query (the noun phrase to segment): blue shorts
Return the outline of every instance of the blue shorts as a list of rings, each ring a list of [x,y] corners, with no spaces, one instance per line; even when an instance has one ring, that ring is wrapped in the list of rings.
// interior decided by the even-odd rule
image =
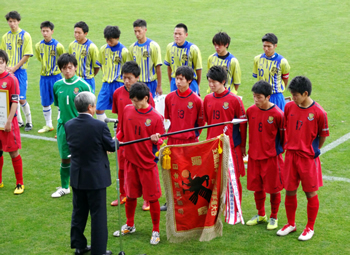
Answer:
[[[276,94],[272,94],[270,98],[270,102],[275,104],[276,105],[283,111],[284,111],[285,103],[285,99],[282,93],[274,93]]]
[[[84,79],[84,81],[86,81],[90,86],[93,94],[95,94],[95,79],[93,78],[89,79]]]
[[[20,69],[22,68],[18,69],[14,73],[15,77],[18,79],[20,92],[20,100],[24,100],[26,99],[26,95],[28,84],[27,73],[26,69]]]
[[[111,83],[108,83],[104,82],[98,96],[96,107],[97,110],[111,110],[112,108],[113,98],[113,94],[116,89],[122,86],[124,86],[124,83],[115,81]]]
[[[54,98],[53,87],[55,82],[62,79],[61,73],[56,75],[46,76],[41,76],[40,81],[40,92],[41,102],[42,106],[49,106],[54,102]]]
[[[196,80],[194,78],[190,84],[189,88],[198,95],[199,90],[198,88],[198,84]],[[171,80],[170,89],[171,87],[171,92],[177,90],[177,88],[175,78],[172,78]]]
[[[155,81],[147,82],[143,82],[149,87],[151,94],[152,92],[153,99],[156,95],[157,81],[158,80],[153,80]]]

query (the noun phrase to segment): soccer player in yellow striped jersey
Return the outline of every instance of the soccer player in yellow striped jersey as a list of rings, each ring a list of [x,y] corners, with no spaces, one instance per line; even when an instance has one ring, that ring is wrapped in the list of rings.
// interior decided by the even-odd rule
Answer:
[[[94,94],[95,92],[95,81],[94,77],[96,76],[98,72],[100,67],[100,63],[98,61],[98,54],[99,52],[97,47],[91,40],[86,38],[87,34],[88,36],[89,28],[85,22],[81,21],[74,24],[74,35],[76,40],[69,44],[69,53],[75,55],[76,59],[77,59],[78,65],[76,73],[79,77],[83,78],[91,87]]]
[[[272,87],[273,91],[269,101],[275,104],[284,112],[285,101],[283,93],[288,84],[289,75],[290,67],[287,60],[283,56],[276,53],[275,50],[277,46],[278,40],[276,36],[272,33],[267,33],[262,37],[263,47],[264,53],[259,55],[254,58],[253,77],[259,80],[263,80],[269,83]]]
[[[4,35],[1,42],[0,49],[5,50],[9,57],[9,61],[7,71],[15,75],[19,82],[20,91],[19,102],[17,113],[17,119],[20,127],[24,126],[19,107],[20,104],[25,116],[26,122],[25,127],[25,131],[29,131],[32,130],[32,121],[29,103],[26,100],[26,93],[28,85],[27,72],[26,70],[29,62],[29,58],[33,56],[32,44],[32,40],[30,34],[24,30],[19,28],[19,24],[21,20],[20,14],[16,11],[11,11],[5,15],[5,17],[11,30]]]
[[[41,76],[39,85],[40,89],[41,103],[43,107],[43,113],[46,123],[44,127],[37,132],[42,133],[48,132],[53,130],[51,105],[54,101],[53,88],[55,82],[62,79],[61,72],[57,64],[58,59],[65,51],[63,45],[56,40],[52,38],[54,31],[54,24],[49,21],[43,21],[40,26],[42,35],[43,35],[44,39],[35,45],[35,55],[37,59],[41,62]]]
[[[102,80],[103,84],[98,96],[96,108],[96,114],[98,119],[102,121],[106,118],[105,110],[112,110],[113,98],[113,94],[116,89],[124,85],[122,77],[122,67],[126,61],[127,62],[129,57],[129,53],[127,49],[124,45],[119,42],[121,32],[118,26],[107,26],[104,30],[104,36],[106,40],[107,44],[101,47],[99,54],[99,62],[101,66],[103,74]]]
[[[229,52],[228,53],[228,48],[232,39],[229,36],[226,32],[219,32],[213,36],[212,42],[217,52],[209,56],[208,61],[208,71],[213,65],[218,65],[223,66],[226,70],[228,75],[227,79],[227,83],[229,86],[228,90],[237,95],[237,91],[241,82],[241,71],[239,63],[236,57]],[[211,92],[209,87],[207,94]]]
[[[155,97],[156,93],[160,95],[162,94],[161,79],[161,67],[162,63],[161,56],[161,51],[159,45],[154,41],[146,37],[147,28],[147,24],[145,20],[141,19],[137,19],[133,24],[135,36],[138,40],[129,47],[130,60],[134,60],[139,66],[141,70],[139,81],[145,83],[150,89],[152,93],[153,97]]]
[[[199,95],[200,95],[200,85],[202,70],[202,59],[200,51],[198,47],[192,43],[186,41],[188,34],[188,30],[186,24],[180,23],[175,26],[174,33],[174,42],[167,45],[165,58],[164,63],[167,67],[167,71],[170,84],[171,91],[177,90],[175,79],[176,69],[181,66],[189,66],[194,70],[195,74],[193,79],[190,85],[190,89]]]

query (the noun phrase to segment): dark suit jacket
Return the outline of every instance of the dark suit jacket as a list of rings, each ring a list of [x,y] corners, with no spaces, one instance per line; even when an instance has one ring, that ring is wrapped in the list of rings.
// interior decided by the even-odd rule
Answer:
[[[72,188],[79,189],[98,189],[105,188],[111,185],[111,178],[109,165],[109,161],[107,155],[107,151],[115,151],[115,143],[111,136],[109,129],[105,123],[95,119],[90,115],[86,114],[79,114],[79,116],[69,121],[65,124],[66,138],[71,154],[70,180]]]

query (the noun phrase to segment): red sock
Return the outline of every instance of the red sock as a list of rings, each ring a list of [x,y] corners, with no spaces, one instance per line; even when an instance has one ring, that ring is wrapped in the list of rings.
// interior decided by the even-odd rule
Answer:
[[[295,217],[297,206],[297,195],[291,196],[286,195],[285,200],[285,206],[288,222],[290,225],[295,226]]]
[[[266,195],[265,191],[255,191],[254,193],[254,197],[256,205],[256,209],[258,210],[258,215],[261,216],[265,216],[265,203]]]
[[[3,160],[3,156],[1,156],[0,159],[0,184],[2,181],[2,172],[4,161]]]
[[[135,212],[137,204],[137,199],[126,198],[125,208],[127,220],[126,224],[131,227],[134,226],[134,220]]]
[[[281,200],[281,195],[279,191],[278,193],[272,194],[270,194],[271,213],[270,218],[272,218],[277,219],[277,215],[278,213],[279,207]]]
[[[151,231],[155,231],[159,232],[160,214],[160,205],[158,200],[154,201],[149,201],[150,203],[150,209],[151,219],[152,217],[153,230]]]
[[[23,172],[22,159],[20,155],[16,156],[18,157],[12,158],[12,163],[14,170],[16,178],[16,185],[19,184],[23,185]]]
[[[120,197],[125,197],[126,195],[124,187],[124,169],[119,169],[118,175],[119,181],[120,193]]]
[[[315,195],[315,196],[311,198],[306,198],[308,199],[307,208],[307,212],[308,218],[307,227],[309,227],[312,231],[314,228],[314,226],[317,215],[319,208],[319,202],[318,195]]]

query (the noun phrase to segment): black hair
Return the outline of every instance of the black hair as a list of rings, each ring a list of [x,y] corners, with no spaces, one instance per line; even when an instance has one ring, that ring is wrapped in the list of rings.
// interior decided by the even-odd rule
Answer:
[[[133,22],[133,26],[134,28],[137,27],[147,27],[147,22],[145,20],[141,19],[137,19],[137,20]]]
[[[135,61],[127,61],[122,67],[122,74],[130,73],[134,75],[136,79],[138,76],[139,78],[140,72],[141,71],[139,66],[138,65]]]
[[[212,43],[217,45],[224,45],[228,44],[227,48],[229,47],[231,39],[227,33],[221,31],[214,35],[214,36],[212,40]]]
[[[131,99],[136,98],[139,100],[143,100],[147,95],[149,101],[150,94],[150,90],[146,84],[141,82],[135,82],[131,87],[129,91],[129,98]]]
[[[185,31],[186,34],[188,31],[188,29],[186,25],[182,23],[180,23],[176,25],[175,28],[183,28]]]
[[[66,66],[70,63],[72,63],[76,68],[77,66],[77,61],[74,55],[73,54],[65,53],[63,54],[59,57],[59,58],[57,62],[58,65],[60,70]]]
[[[274,45],[278,43],[278,39],[276,35],[272,33],[269,33],[265,34],[262,38],[262,42],[266,42],[265,41],[272,43]]]
[[[41,23],[40,28],[41,29],[45,27],[50,28],[52,30],[54,30],[54,24],[52,22],[48,21],[45,21]]]
[[[271,95],[272,93],[272,86],[267,82],[263,80],[258,80],[253,86],[251,91],[254,93],[258,94],[262,94],[266,97]]]
[[[77,22],[74,26],[74,28],[81,28],[83,30],[84,34],[89,32],[89,28],[87,24],[83,21],[79,21],[81,22]]]
[[[312,84],[310,80],[307,77],[303,76],[295,76],[291,81],[288,87],[289,91],[292,93],[298,93],[302,94],[306,91],[308,92],[308,96],[310,96],[312,91]]]
[[[184,76],[187,81],[193,80],[194,78],[194,72],[192,68],[188,66],[181,66],[177,68],[175,75],[175,77],[179,75],[180,75]]]
[[[0,59],[3,59],[6,63],[7,64],[9,59],[8,56],[8,55],[5,50],[0,49]]]
[[[111,39],[119,39],[121,32],[118,26],[106,26],[106,28],[104,30],[104,38],[108,40]]]
[[[207,75],[207,79],[211,79],[217,81],[221,83],[224,81],[225,81],[224,85],[226,84],[227,80],[227,73],[225,69],[221,66],[215,65],[217,66],[212,66],[208,71]]]
[[[21,18],[20,14],[16,11],[12,11],[8,13],[5,15],[5,17],[7,21],[11,18],[11,19],[15,19],[19,21],[21,20]]]

